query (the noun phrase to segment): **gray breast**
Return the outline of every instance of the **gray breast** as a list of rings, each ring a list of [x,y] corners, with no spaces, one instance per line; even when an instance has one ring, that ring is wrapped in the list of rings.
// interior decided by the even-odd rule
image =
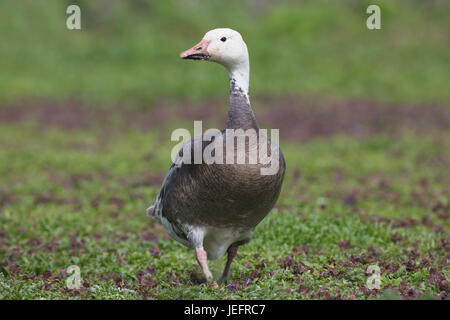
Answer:
[[[261,173],[261,169],[268,166],[259,159],[256,163],[250,164],[248,160],[243,164],[229,163],[231,164],[204,163],[194,164],[194,148],[196,141],[200,141],[202,151],[211,144],[224,148],[224,160],[226,156],[226,135],[224,130],[218,139],[210,141],[203,141],[202,136],[194,137],[181,148],[191,151],[190,161],[181,161],[185,156],[182,150],[177,159],[170,169],[165,179],[159,195],[155,202],[148,210],[149,215],[155,216],[163,221],[169,234],[180,242],[187,244],[189,228],[204,227],[235,230],[245,232],[253,230],[269,212],[275,204],[279,196],[285,172],[285,159],[280,149],[264,136],[263,145],[270,151],[273,145],[275,152],[269,152],[271,161],[278,161],[279,165],[275,174],[265,175]],[[252,130],[258,131],[259,128],[249,102],[249,97],[243,90],[236,86],[236,82],[231,78],[230,100],[227,123],[227,129]],[[246,139],[245,157],[249,158],[251,150],[257,149],[262,145]]]

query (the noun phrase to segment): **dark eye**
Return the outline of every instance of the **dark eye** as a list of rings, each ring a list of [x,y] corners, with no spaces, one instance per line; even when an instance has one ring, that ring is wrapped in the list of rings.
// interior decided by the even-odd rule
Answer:
[[[224,42],[228,39],[226,37],[222,37],[220,40],[223,42]]]

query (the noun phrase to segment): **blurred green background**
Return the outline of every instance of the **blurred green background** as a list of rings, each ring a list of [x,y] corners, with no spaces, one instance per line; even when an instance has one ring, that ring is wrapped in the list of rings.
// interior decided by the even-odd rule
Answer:
[[[2,0],[0,4],[0,68],[2,76],[0,83],[0,102],[25,98],[77,98],[96,103],[125,102],[150,107],[155,99],[168,98],[182,98],[195,99],[214,96],[223,96],[227,93],[226,74],[221,66],[183,62],[178,57],[178,53],[198,42],[208,30],[218,27],[230,27],[241,32],[249,47],[251,63],[251,94],[258,95],[304,94],[337,97],[368,97],[383,101],[434,102],[450,102],[449,41],[450,20],[448,16],[450,5],[448,1],[261,1],[254,0],[240,1],[172,1],[60,0],[24,1]],[[82,9],[82,30],[67,31],[65,10],[69,4],[78,4]],[[369,4],[379,4],[382,9],[382,29],[371,31],[366,28],[366,9]]]

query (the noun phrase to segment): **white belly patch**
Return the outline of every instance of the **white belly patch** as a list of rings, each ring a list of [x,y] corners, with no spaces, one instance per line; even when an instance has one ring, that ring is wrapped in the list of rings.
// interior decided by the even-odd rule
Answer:
[[[208,260],[214,260],[222,257],[226,252],[229,246],[234,243],[243,240],[250,239],[252,235],[252,230],[239,230],[230,228],[226,228],[206,227],[206,231],[203,243],[204,248],[207,253]]]

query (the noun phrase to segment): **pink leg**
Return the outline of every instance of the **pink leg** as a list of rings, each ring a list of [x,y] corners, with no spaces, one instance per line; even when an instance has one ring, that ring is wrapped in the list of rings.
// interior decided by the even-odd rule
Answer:
[[[203,250],[203,248],[197,248],[195,249],[197,261],[199,264],[204,274],[207,281],[208,283],[211,279],[212,281],[212,275],[208,267],[207,262],[207,255],[206,251]],[[218,288],[218,287],[217,283],[213,282],[212,285],[214,288]]]
[[[231,244],[227,251],[228,253],[228,255],[226,265],[222,275],[219,281],[219,283],[221,283],[225,280],[228,275],[230,268],[232,262],[234,258],[237,254],[238,249],[238,245],[234,244]]]

